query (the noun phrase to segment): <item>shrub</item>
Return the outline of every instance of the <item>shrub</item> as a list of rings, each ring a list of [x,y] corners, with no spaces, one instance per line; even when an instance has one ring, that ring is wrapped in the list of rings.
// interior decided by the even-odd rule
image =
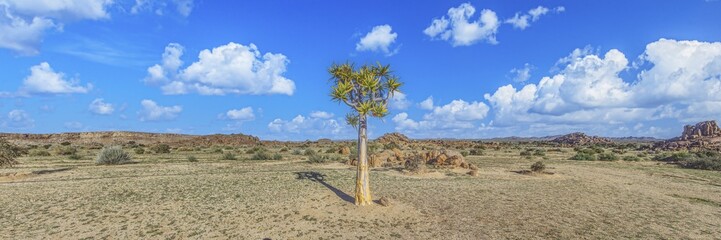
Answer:
[[[43,148],[47,149],[51,149],[49,148],[52,147],[52,144],[47,144],[43,145]]]
[[[281,148],[279,151],[282,152],[287,152],[290,150],[286,147]]]
[[[77,148],[67,145],[61,145],[63,146],[59,146],[54,149],[56,154],[59,155],[72,155],[76,153],[77,153]]]
[[[12,167],[14,165],[18,163],[15,159],[21,155],[21,150],[16,146],[12,144],[5,140],[0,140],[0,166],[8,166]]]
[[[51,156],[51,155],[47,150],[41,149],[34,149],[29,152],[30,157],[31,156],[36,157],[42,157]]]
[[[192,156],[187,156],[186,160],[187,159],[189,162],[197,162],[198,160],[196,157],[191,155]]]
[[[266,151],[266,149],[256,146],[257,147],[253,147],[253,148],[246,151],[246,154],[251,154],[262,151]]]
[[[334,153],[337,151],[335,150],[336,149],[330,148],[326,150],[325,153],[330,154]]]
[[[531,171],[536,172],[543,172],[546,168],[545,164],[543,162],[539,161],[531,165]]]
[[[303,155],[308,156],[312,156],[317,154],[317,152],[312,149],[306,149],[303,154]]]
[[[221,156],[221,160],[237,160],[237,159],[235,154],[231,152],[227,152],[225,153]]]
[[[637,156],[627,155],[628,156],[624,156],[623,159],[625,161],[639,161],[642,159]]]
[[[615,161],[619,160],[619,158],[616,154],[612,153],[600,153],[598,156],[598,160],[603,161]]]
[[[596,156],[593,154],[588,153],[584,152],[578,152],[578,153],[570,158],[572,160],[592,161],[594,161],[596,160]]]
[[[143,148],[135,148],[135,150],[134,150],[136,154],[143,154],[145,153],[145,149]]]
[[[404,169],[413,173],[421,173],[426,171],[427,167],[424,160],[422,158],[418,157],[414,157],[409,159],[404,163]]]
[[[167,144],[159,144],[154,146],[150,149],[154,152],[158,154],[165,154],[170,153],[170,146]]]
[[[330,160],[329,159],[327,156],[317,155],[313,155],[308,157],[308,161],[311,163],[324,163]]]
[[[302,154],[301,150],[297,149],[294,149],[292,153],[294,155],[300,155]]]
[[[277,154],[270,154],[269,152],[265,151],[258,151],[249,159],[254,160],[282,160],[282,155],[275,153]]]
[[[461,155],[464,157],[467,157],[469,154],[469,152],[467,151],[461,151]]]
[[[478,149],[472,149],[469,151],[469,155],[478,156],[482,155],[484,154],[482,150]]]
[[[98,155],[96,162],[97,164],[110,165],[122,164],[127,163],[131,161],[131,156],[126,152],[119,146],[109,146],[111,147],[106,147],[102,149]]]
[[[714,170],[721,171],[721,153],[717,152],[707,151],[700,152],[690,152],[692,153],[682,152],[674,153],[669,155],[667,154],[657,155],[653,160],[663,161],[667,162],[674,163],[684,168],[698,169],[709,170]]]
[[[67,146],[71,145],[71,143],[67,141],[63,141],[65,142],[61,142],[62,147],[63,146]]]
[[[68,159],[73,160],[78,160],[82,159],[82,156],[75,153],[73,154],[68,156]]]

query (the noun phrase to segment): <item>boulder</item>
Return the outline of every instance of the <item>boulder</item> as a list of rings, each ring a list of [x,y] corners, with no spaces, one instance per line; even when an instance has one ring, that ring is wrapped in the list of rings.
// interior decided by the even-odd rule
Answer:
[[[576,133],[572,133],[558,137],[550,141],[564,145],[570,145],[574,146],[576,145],[597,144],[602,144],[611,143],[610,139],[601,137],[593,136],[589,136],[583,133],[579,132],[574,132]]]

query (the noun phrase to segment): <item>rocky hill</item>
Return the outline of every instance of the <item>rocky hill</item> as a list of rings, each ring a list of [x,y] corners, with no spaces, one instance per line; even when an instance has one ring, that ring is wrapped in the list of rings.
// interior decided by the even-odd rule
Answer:
[[[607,138],[595,136],[589,136],[583,133],[579,132],[575,132],[558,137],[550,141],[560,144],[565,145],[575,145],[598,144],[604,144],[611,143],[611,140]]]
[[[111,132],[92,132],[70,133],[46,134],[28,134],[6,133],[0,133],[0,138],[19,144],[52,144],[56,143],[69,142],[80,145],[93,144],[101,144],[105,145],[114,144],[122,144],[132,141],[139,144],[147,144],[164,143],[183,146],[195,146],[199,145],[203,146],[218,145],[234,145],[255,144],[260,142],[259,138],[253,136],[241,134],[233,134],[227,135],[223,134],[207,135],[202,136],[198,135],[132,132],[120,131],[113,131]]]
[[[383,135],[375,140],[375,142],[383,144],[388,144],[393,143],[399,146],[403,146],[411,142],[411,140],[406,136],[400,133],[395,132],[397,133],[388,133]]]
[[[688,125],[684,126],[684,130],[681,136],[674,138],[655,144],[654,147],[665,150],[679,150],[683,149],[692,150],[704,149],[721,150],[721,130],[715,121],[705,121],[692,125]]]

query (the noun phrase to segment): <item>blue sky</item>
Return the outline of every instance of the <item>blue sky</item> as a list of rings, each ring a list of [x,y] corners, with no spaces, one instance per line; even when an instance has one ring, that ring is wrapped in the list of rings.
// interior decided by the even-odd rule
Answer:
[[[333,62],[388,63],[405,84],[391,105],[391,115],[370,123],[371,138],[395,130],[416,138],[483,138],[509,136],[544,136],[579,131],[606,136],[649,136],[665,138],[679,135],[684,124],[721,119],[721,6],[721,1],[442,1],[367,1],[357,2],[145,0],[80,0],[59,2],[34,0],[0,0],[0,132],[42,133],[121,130],[197,134],[224,133],[247,133],[266,139],[299,140],[323,138],[352,139],[356,132],[342,121],[349,108],[330,101],[327,69]]]

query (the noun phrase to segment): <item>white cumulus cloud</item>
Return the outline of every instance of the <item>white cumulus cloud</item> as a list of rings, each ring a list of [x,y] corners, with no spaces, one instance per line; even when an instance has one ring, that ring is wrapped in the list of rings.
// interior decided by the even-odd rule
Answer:
[[[329,119],[334,117],[334,114],[332,113],[327,112],[323,111],[313,111],[315,112],[311,112],[310,116],[313,118],[325,119]]]
[[[23,55],[34,55],[39,53],[39,46],[42,41],[44,33],[52,29],[61,29],[64,24],[69,22],[88,19],[89,20],[108,19],[110,16],[106,9],[114,2],[111,0],[90,0],[56,1],[18,0],[0,0],[0,44],[0,48],[6,48]]]
[[[635,78],[625,80],[620,77],[621,73],[629,68],[629,61],[623,53],[615,49],[608,50],[603,56],[594,54],[589,51],[577,49],[569,56],[559,61],[567,65],[556,75],[542,78],[538,84],[527,84],[519,90],[510,85],[502,86],[492,94],[486,94],[485,98],[490,102],[495,112],[494,123],[498,126],[508,126],[523,123],[566,124],[626,124],[630,126],[619,129],[631,130],[638,123],[670,118],[683,122],[712,118],[718,118],[716,107],[721,105],[721,42],[682,41],[661,39],[647,45],[641,59],[649,63],[647,68],[642,68]]]
[[[356,45],[356,51],[367,51],[384,52],[387,56],[394,55],[398,49],[392,50],[390,49],[390,45],[394,43],[398,35],[397,33],[392,32],[392,26],[385,24],[387,25],[382,25],[376,26],[368,33],[363,37],[360,40]]]
[[[211,50],[207,49],[200,52],[198,61],[191,64],[187,68],[181,69],[182,63],[180,59],[183,53],[182,45],[172,43],[167,46],[163,55],[162,64],[156,64],[148,69],[148,74],[145,79],[146,83],[160,84],[164,94],[185,94],[193,92],[203,95],[250,94],[279,94],[292,95],[295,90],[295,83],[283,76],[289,61],[285,55],[269,53],[262,54],[254,44],[247,46],[231,42],[231,43],[217,47]]]
[[[448,10],[447,16],[433,19],[432,24],[422,31],[433,39],[438,39],[448,41],[454,46],[468,46],[476,43],[479,41],[484,40],[492,44],[497,44],[496,35],[500,22],[495,12],[488,9],[481,10],[479,19],[471,22],[471,18],[474,14],[476,10],[470,3],[464,3],[459,6]]]
[[[25,111],[16,109],[11,111],[7,115],[8,121],[3,122],[2,126],[14,129],[27,129],[35,127],[35,120]]]
[[[480,125],[479,121],[485,119],[489,111],[489,107],[485,103],[476,101],[472,102],[467,102],[463,100],[455,100],[443,106],[432,106],[432,98],[427,98],[426,109],[431,110],[424,115],[422,120],[412,120],[407,113],[403,112],[395,115],[392,120],[396,125],[396,131],[415,133],[421,132],[434,133],[439,133],[450,130],[453,131],[471,130],[476,128]],[[428,109],[430,104],[432,108]]]
[[[434,107],[434,101],[432,96],[429,96],[428,98],[423,101],[419,103],[419,107],[422,109],[427,110],[432,110]]]
[[[19,90],[21,95],[34,94],[61,94],[86,93],[92,89],[92,85],[88,84],[85,86],[81,86],[78,79],[67,79],[64,73],[60,72],[55,72],[47,62],[43,62],[38,65],[30,67],[31,74],[23,80],[23,84]]]
[[[225,117],[226,118],[231,120],[240,121],[248,121],[253,120],[255,119],[255,115],[253,109],[250,107],[244,107],[246,108],[236,109],[232,109],[226,112]]]
[[[519,69],[515,68],[510,71],[510,75],[511,73],[513,81],[520,82],[524,82],[531,78],[531,71],[533,70],[534,66],[530,64],[526,63],[523,67]]]
[[[114,106],[112,104],[104,102],[104,99],[100,98],[97,98],[90,103],[89,107],[89,111],[96,114],[101,115],[108,115],[112,114],[115,110]]]
[[[152,100],[145,99],[141,101],[142,110],[138,113],[141,121],[153,121],[172,120],[178,117],[178,116],[182,111],[182,107],[177,105],[175,106],[159,106],[156,102]]]
[[[407,109],[412,104],[410,100],[408,100],[405,94],[400,92],[396,92],[391,99],[390,98],[389,104],[391,108],[403,110],[403,109]]]
[[[539,20],[541,16],[548,14],[549,12],[560,13],[565,11],[565,7],[561,6],[557,7],[552,10],[546,7],[542,6],[537,7],[529,10],[524,14],[520,13],[516,13],[512,18],[505,20],[505,23],[511,24],[515,28],[523,30],[531,26],[530,22],[535,22]]]

